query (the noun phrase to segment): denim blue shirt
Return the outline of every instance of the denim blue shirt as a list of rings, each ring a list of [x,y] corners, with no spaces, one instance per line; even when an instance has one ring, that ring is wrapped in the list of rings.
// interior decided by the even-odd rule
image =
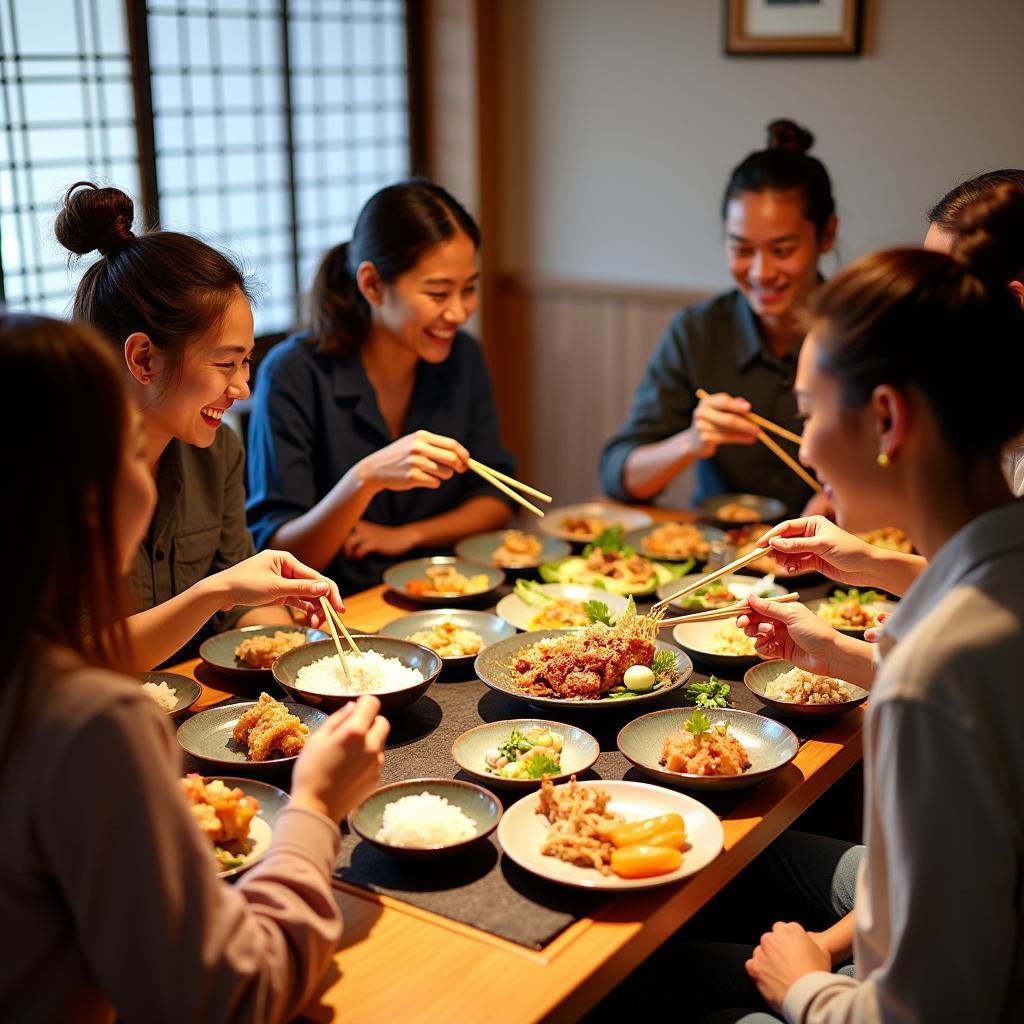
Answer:
[[[754,314],[744,296],[736,290],[682,310],[673,318],[652,355],[625,425],[608,441],[601,455],[601,482],[606,493],[621,500],[631,500],[621,480],[626,459],[636,447],[661,441],[689,427],[697,404],[695,390],[722,391],[748,399],[754,411],[797,433],[801,432],[793,390],[798,348],[780,358],[763,346]],[[798,514],[812,494],[811,489],[764,445],[722,445],[713,457],[697,461],[696,500],[722,493],[750,492],[782,499],[791,515]],[[782,442],[794,454],[793,446]]]
[[[354,464],[395,440],[385,423],[358,352],[319,354],[307,334],[298,334],[275,346],[260,365],[256,380],[249,428],[247,517],[258,548],[267,548],[274,533],[285,523],[302,514],[319,502]],[[490,379],[478,344],[467,333],[458,332],[447,360],[436,365],[420,361],[403,434],[423,429],[459,440],[477,460],[505,473],[514,473],[514,461],[501,442]],[[441,488],[382,492],[373,498],[363,518],[380,525],[397,526],[451,511],[476,495],[504,496],[469,471],[442,483]],[[359,560],[348,560],[340,553],[324,570],[347,592],[376,585],[388,564],[430,552],[415,549],[396,560],[376,553]]]

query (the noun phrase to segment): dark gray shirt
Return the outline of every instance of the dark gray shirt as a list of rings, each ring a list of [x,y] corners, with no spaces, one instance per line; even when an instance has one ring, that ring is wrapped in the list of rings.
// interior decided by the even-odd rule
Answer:
[[[622,483],[624,464],[631,451],[642,445],[658,442],[689,427],[698,401],[694,392],[701,387],[712,393],[722,391],[748,399],[754,411],[795,432],[801,432],[793,390],[798,348],[781,358],[763,346],[753,312],[744,297],[735,290],[683,310],[673,318],[652,355],[625,425],[608,441],[602,453],[600,467],[602,485],[606,493],[621,500],[631,500]],[[798,514],[812,494],[811,489],[763,445],[723,445],[712,458],[697,461],[697,500],[720,493],[748,492],[780,498],[791,514]]]
[[[256,553],[245,519],[244,456],[239,439],[228,426],[220,426],[213,444],[205,450],[173,439],[161,457],[157,472],[158,501],[151,524],[133,563],[130,580],[138,610],[145,610],[171,599],[205,577],[229,567]],[[213,616],[191,644],[170,661],[189,654],[204,637],[232,627],[247,609],[241,607]]]

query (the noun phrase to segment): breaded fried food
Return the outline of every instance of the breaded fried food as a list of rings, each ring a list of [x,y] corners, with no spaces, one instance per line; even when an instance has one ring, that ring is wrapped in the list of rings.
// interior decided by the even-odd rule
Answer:
[[[259,800],[244,794],[240,788],[229,788],[222,780],[214,780],[207,784],[198,774],[191,773],[180,780],[182,788],[200,830],[215,844],[244,840],[248,837],[251,822],[260,809]]]
[[[257,634],[240,642],[235,649],[235,658],[251,669],[268,669],[281,655],[306,643],[306,634],[302,631],[291,631],[279,630],[271,636]]]
[[[610,875],[613,846],[608,837],[611,827],[622,822],[622,818],[606,809],[611,797],[607,792],[597,788],[579,786],[573,774],[568,785],[555,788],[549,779],[543,781],[536,813],[545,816],[551,825],[540,852],[580,866],[594,868],[604,875]]]
[[[258,703],[242,714],[233,730],[233,737],[236,742],[247,743],[251,761],[265,761],[276,751],[280,757],[296,756],[303,747],[309,732],[308,726],[303,723],[282,704],[265,693],[261,693]]]

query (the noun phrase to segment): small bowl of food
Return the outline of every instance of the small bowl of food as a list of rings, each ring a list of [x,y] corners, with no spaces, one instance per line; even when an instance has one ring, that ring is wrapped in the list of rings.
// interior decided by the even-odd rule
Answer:
[[[443,664],[440,655],[423,645],[392,637],[356,635],[354,639],[362,654],[346,650],[344,666],[339,660],[333,640],[323,641],[300,648],[278,659],[273,668],[274,678],[293,699],[331,713],[345,704],[367,694],[378,697],[384,714],[400,711],[420,698],[437,679]]]
[[[452,745],[452,757],[463,771],[488,784],[510,789],[525,790],[538,788],[545,778],[558,782],[580,774],[593,766],[600,752],[597,740],[584,730],[556,722],[537,719],[516,719],[484,724],[469,730],[458,737]]]
[[[553,561],[571,554],[571,545],[566,541],[514,529],[479,534],[465,538],[457,543],[454,548],[456,556],[473,563],[498,567],[508,572],[519,572],[535,568],[544,562]]]
[[[739,574],[728,574],[688,594],[671,601],[670,608],[681,613],[717,610],[743,601],[752,594],[765,597],[777,597],[787,592],[786,588],[775,582],[774,577],[770,574],[759,580]],[[666,600],[702,578],[702,574],[690,574],[660,585],[657,589],[658,600]]]
[[[703,499],[698,505],[701,515],[727,529],[762,522],[776,522],[786,517],[786,506],[778,499],[766,496],[745,494],[722,494]]]
[[[743,681],[748,690],[764,703],[787,715],[794,717],[833,718],[853,710],[867,699],[868,691],[854,684],[835,678],[807,672],[782,659],[773,659],[754,666],[745,673]]]
[[[595,615],[607,614],[613,620],[622,614],[628,605],[628,597],[594,587],[578,584],[543,584],[528,580],[518,580],[514,591],[500,599],[495,609],[498,616],[518,630],[529,631],[555,629],[581,629],[593,623]]]
[[[827,623],[842,632],[862,638],[865,630],[878,624],[878,617],[883,614],[888,614],[896,609],[896,602],[873,590],[861,591],[855,588],[847,590],[838,589],[828,597],[817,599],[807,603],[810,609]]]
[[[433,859],[463,853],[481,843],[495,830],[502,816],[502,807],[497,797],[482,786],[453,779],[424,778],[404,781],[382,786],[369,795],[349,816],[350,827],[364,840],[397,857],[408,859]]]
[[[199,683],[185,676],[168,672],[147,672],[140,675],[144,690],[160,707],[168,715],[174,718],[190,709],[200,697],[202,690]]]
[[[692,561],[694,565],[705,565],[712,554],[724,555],[727,538],[723,530],[691,522],[666,522],[651,527],[631,531],[625,535],[625,541],[640,554],[651,559],[674,562]]]
[[[696,660],[720,675],[733,679],[740,678],[742,671],[760,660],[755,650],[753,638],[748,637],[736,624],[733,618],[723,620],[681,623],[673,627],[673,640]]]
[[[649,713],[631,721],[618,733],[617,746],[625,757],[638,768],[661,782],[689,789],[737,789],[755,785],[779,770],[796,756],[799,746],[797,738],[788,727],[770,718],[734,709],[713,709],[673,708]]]
[[[540,530],[550,536],[581,545],[593,542],[606,530],[617,527],[623,530],[638,529],[652,525],[652,519],[647,513],[625,506],[603,501],[596,501],[548,509],[539,526]]]
[[[272,774],[292,766],[310,734],[322,726],[327,717],[323,712],[305,705],[278,701],[263,692],[258,701],[244,701],[219,705],[200,712],[180,725],[177,731],[178,741],[185,752],[208,764],[241,773]]]
[[[267,626],[254,625],[224,632],[208,638],[200,645],[199,654],[203,661],[218,671],[239,680],[264,681],[275,660],[283,654],[305,644],[327,638],[327,634],[311,627],[281,625]]]
[[[268,851],[278,816],[291,800],[287,793],[272,785],[250,779],[206,777],[191,773],[180,780],[185,797],[200,830],[211,844],[219,876],[224,878],[236,876],[256,864]]]
[[[394,620],[381,628],[380,635],[398,638],[430,648],[442,658],[445,670],[457,670],[463,668],[471,669],[473,660],[485,647],[516,634],[515,628],[496,615],[483,612],[452,608],[443,608],[409,614]]]
[[[444,606],[463,601],[474,601],[492,593],[506,581],[505,573],[497,567],[479,564],[451,556],[434,556],[405,561],[389,567],[383,574],[383,581],[397,593],[415,602],[426,605]]]

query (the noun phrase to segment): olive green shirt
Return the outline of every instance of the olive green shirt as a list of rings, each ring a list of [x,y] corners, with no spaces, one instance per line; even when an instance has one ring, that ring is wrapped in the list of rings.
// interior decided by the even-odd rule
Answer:
[[[221,426],[211,447],[201,448],[173,439],[162,455],[157,472],[157,504],[150,527],[137,553],[130,575],[137,611],[149,609],[179,594],[207,576],[234,565],[256,553],[245,519],[244,455],[240,441],[229,427]],[[193,655],[197,644],[211,634],[232,628],[247,608],[241,607],[214,615],[190,644],[170,660]]]

